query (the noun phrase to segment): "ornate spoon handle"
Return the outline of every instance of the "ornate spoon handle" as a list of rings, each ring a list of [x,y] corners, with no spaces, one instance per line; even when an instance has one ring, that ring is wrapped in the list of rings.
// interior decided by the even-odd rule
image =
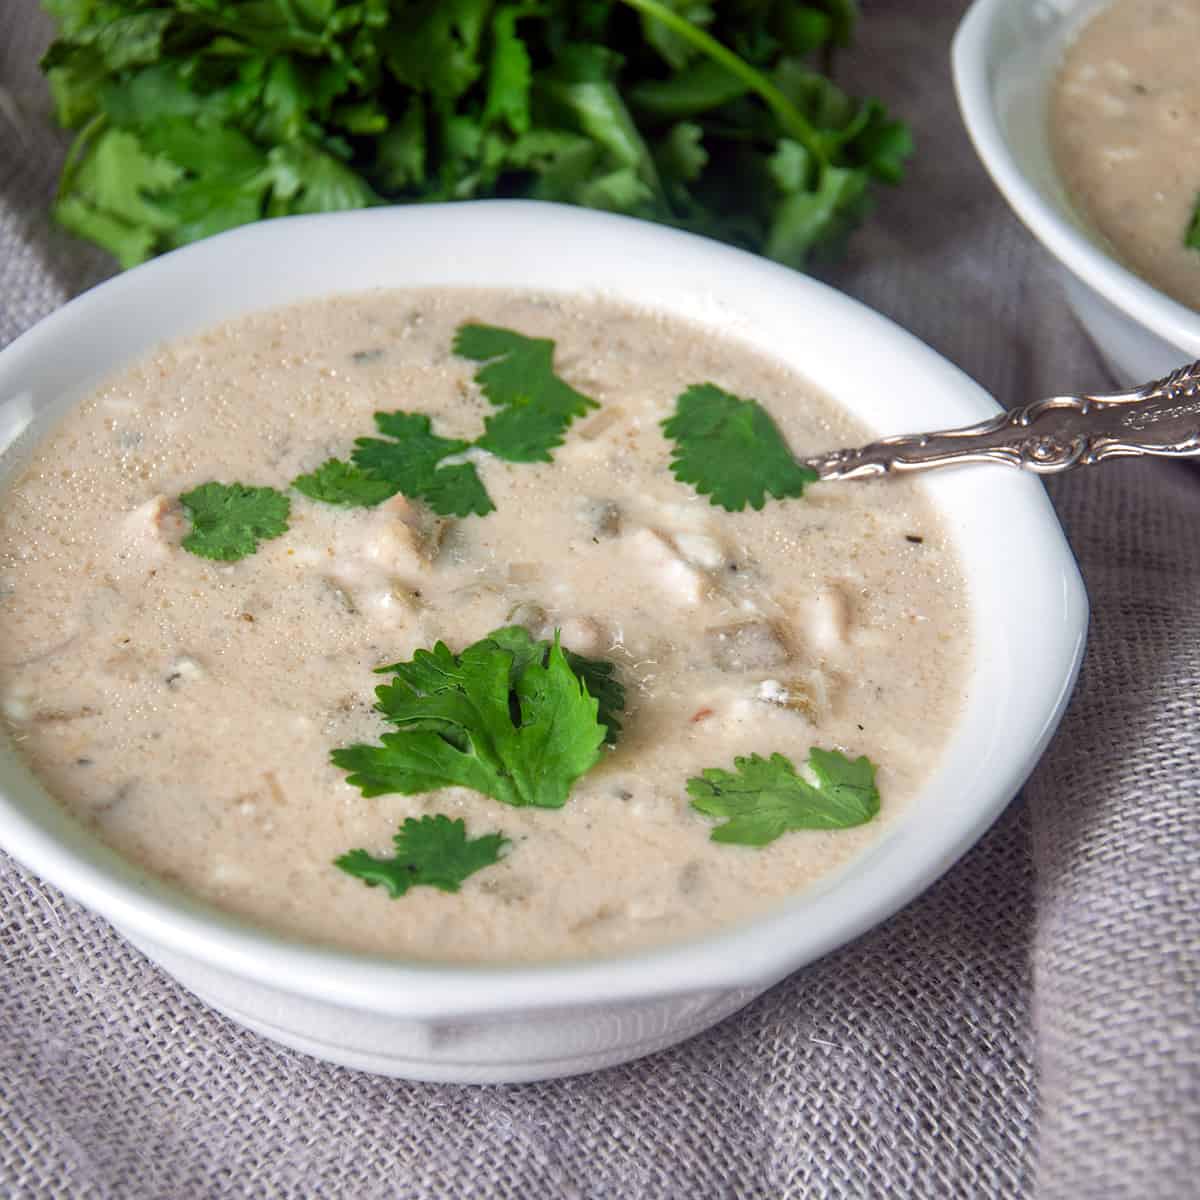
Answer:
[[[1149,455],[1176,457],[1200,456],[1200,362],[1193,362],[1162,379],[1126,392],[1110,395],[1060,396],[1033,402],[974,425],[943,431],[885,438],[862,447],[840,450],[801,461],[816,470],[821,480],[862,478],[894,472],[908,472],[974,462],[1001,463],[1047,475],[1117,457]]]

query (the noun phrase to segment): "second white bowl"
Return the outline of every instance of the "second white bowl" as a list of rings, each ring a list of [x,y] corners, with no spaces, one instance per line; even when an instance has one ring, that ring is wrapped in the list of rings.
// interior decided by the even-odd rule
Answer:
[[[1049,97],[1065,46],[1106,0],[976,0],[958,29],[952,51],[953,73],[962,117],[982,163],[1018,217],[1061,264],[1068,301],[1121,384],[1142,383],[1165,375],[1183,363],[1200,358],[1200,314],[1165,295],[1116,260],[1080,215],[1065,191],[1054,165],[1049,136]]]

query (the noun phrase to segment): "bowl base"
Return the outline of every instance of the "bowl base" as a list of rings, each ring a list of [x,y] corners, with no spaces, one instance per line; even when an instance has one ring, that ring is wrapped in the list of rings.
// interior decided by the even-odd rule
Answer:
[[[399,1017],[306,998],[218,971],[119,929],[120,934],[200,1000],[238,1024],[270,1040],[332,1064],[381,1075],[418,1081],[476,1084],[531,1082],[596,1071],[658,1052],[699,1033],[745,1006],[765,990],[768,984],[663,996],[625,1004],[603,1004],[526,1010],[517,1015],[489,1014],[457,1019]]]

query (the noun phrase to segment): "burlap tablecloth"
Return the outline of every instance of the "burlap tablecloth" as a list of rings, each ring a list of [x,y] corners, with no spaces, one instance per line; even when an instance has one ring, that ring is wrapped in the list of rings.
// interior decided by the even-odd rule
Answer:
[[[1088,583],[1095,616],[1081,687],[1059,737],[1022,799],[942,882],[885,926],[787,980],[736,1017],[679,1048],[599,1075],[538,1085],[475,1088],[398,1083],[327,1066],[260,1040],[200,1005],[83,910],[0,856],[0,1197],[506,1197],[1063,1197],[1179,1197],[1200,1195],[1200,828],[1197,726],[1200,721],[1200,471],[1188,465],[1124,463],[1059,481],[1052,490]],[[997,198],[972,154],[954,111],[946,55],[963,0],[877,0],[869,9],[854,69],[860,86],[886,98],[916,124],[921,151],[908,182],[886,200],[832,279],[912,330],[1008,402],[1110,382],[1067,311],[1047,260]],[[109,269],[104,260],[45,224],[60,149],[33,64],[49,33],[32,0],[2,0],[0,17],[0,345]]]

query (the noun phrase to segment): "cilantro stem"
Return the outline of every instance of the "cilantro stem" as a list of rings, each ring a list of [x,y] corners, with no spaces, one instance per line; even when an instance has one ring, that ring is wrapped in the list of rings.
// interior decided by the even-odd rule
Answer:
[[[785,131],[803,145],[821,167],[828,165],[828,156],[812,125],[780,89],[765,75],[685,17],[675,12],[656,0],[621,0],[627,5],[667,26],[743,82],[763,100],[776,116]]]
[[[97,111],[85,124],[74,138],[66,156],[56,192],[56,203],[61,200],[69,189],[86,148],[105,127],[108,123],[107,114]]]

